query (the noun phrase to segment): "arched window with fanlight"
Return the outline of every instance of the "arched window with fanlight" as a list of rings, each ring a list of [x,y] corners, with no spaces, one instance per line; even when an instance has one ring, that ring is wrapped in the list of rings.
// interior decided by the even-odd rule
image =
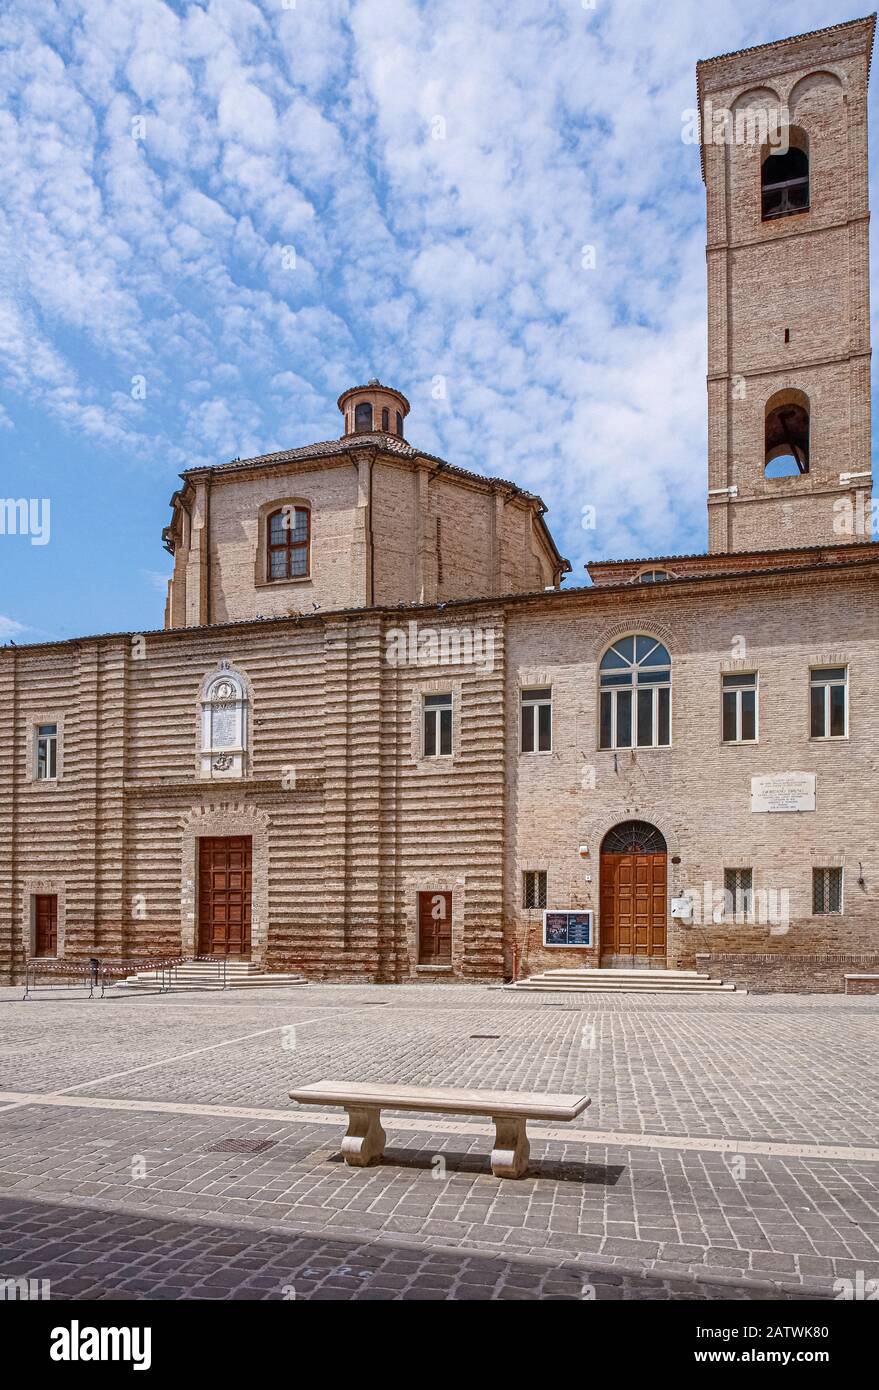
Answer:
[[[810,184],[808,138],[804,130],[791,126],[787,132],[787,141],[785,149],[768,149],[762,162],[761,177],[762,220],[767,221],[793,214],[808,211],[810,204]]]
[[[267,533],[267,580],[308,579],[310,574],[311,526],[310,508],[303,506],[285,505],[269,515],[266,521]]]
[[[206,678],[202,685],[200,731],[200,771],[203,778],[239,778],[245,775],[248,732],[248,694],[244,680],[231,666],[226,659],[219,663],[218,669]]]
[[[671,660],[668,650],[656,639],[645,634],[634,634],[617,639],[602,656],[599,671],[599,746],[603,749],[620,749],[668,746],[671,741]]]

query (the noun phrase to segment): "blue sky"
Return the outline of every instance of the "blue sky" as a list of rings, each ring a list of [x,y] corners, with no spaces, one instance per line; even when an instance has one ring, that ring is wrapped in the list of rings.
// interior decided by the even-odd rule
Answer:
[[[695,104],[695,60],[855,17],[846,3],[685,0],[424,0],[5,0],[0,19],[0,495],[51,499],[51,542],[0,535],[0,639],[29,640],[160,626],[169,560],[159,539],[180,469],[339,436],[338,392],[374,375],[403,389],[413,405],[406,432],[412,443],[464,467],[514,479],[545,498],[551,526],[579,584],[585,559],[705,549],[705,205],[697,149],[681,140],[682,113]],[[582,529],[583,507],[596,507],[596,530]],[[583,247],[594,246],[594,268],[584,268]]]

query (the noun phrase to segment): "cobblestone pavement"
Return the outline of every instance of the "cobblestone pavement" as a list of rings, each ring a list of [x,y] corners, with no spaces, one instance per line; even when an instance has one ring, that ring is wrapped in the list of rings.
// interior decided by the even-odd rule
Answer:
[[[879,1278],[878,1001],[834,996],[525,996],[475,986],[311,987],[302,990],[83,1000],[70,995],[20,1002],[20,990],[0,990],[0,1276],[49,1277],[55,1296],[242,1298],[574,1298],[833,1297],[834,1279]],[[589,1092],[594,1104],[572,1126],[532,1126],[532,1171],[520,1182],[499,1182],[489,1173],[490,1126],[456,1117],[385,1117],[389,1138],[384,1163],[366,1170],[347,1168],[337,1154],[345,1117],[296,1107],[286,1098],[289,1088],[324,1076]],[[265,1140],[260,1152],[216,1151],[227,1140]]]

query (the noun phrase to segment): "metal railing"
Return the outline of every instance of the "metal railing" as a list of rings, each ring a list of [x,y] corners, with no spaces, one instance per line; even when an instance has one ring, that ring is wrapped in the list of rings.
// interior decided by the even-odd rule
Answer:
[[[153,972],[161,994],[170,991],[173,974],[183,957],[150,958],[143,960],[104,959],[92,956],[84,959],[68,960],[33,958],[26,960],[24,1000],[30,998],[36,990],[67,991],[79,988],[87,991],[87,998],[104,997],[108,987],[133,974]]]

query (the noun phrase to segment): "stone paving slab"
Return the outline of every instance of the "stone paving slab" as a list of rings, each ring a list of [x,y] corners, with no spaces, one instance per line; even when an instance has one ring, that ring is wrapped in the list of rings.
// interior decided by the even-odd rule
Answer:
[[[49,1278],[52,1299],[163,1300],[503,1301],[716,1300],[788,1300],[810,1296],[765,1285],[747,1287],[708,1281],[695,1286],[690,1279],[632,1274],[599,1265],[419,1246],[405,1240],[375,1240],[364,1234],[317,1235],[256,1230],[240,1226],[49,1203],[0,1199],[4,1276]]]
[[[572,1270],[577,1279],[600,1269],[622,1280],[607,1297],[779,1297],[810,1291],[831,1298],[835,1278],[879,1278],[879,1167],[842,1144],[876,1145],[877,1001],[756,997],[665,1001],[621,996],[546,1010],[544,1003],[492,991],[433,986],[399,989],[312,987],[293,998],[237,1002],[227,995],[82,1003],[0,1001],[0,1090],[53,1092],[53,1103],[0,1104],[0,1186],[16,1209],[37,1209],[0,1240],[0,1274],[39,1272],[9,1268],[9,1260],[34,1259],[42,1248],[35,1243],[49,1212],[72,1207],[126,1220],[253,1226],[303,1244],[300,1271],[321,1241],[338,1238],[347,1251],[414,1243],[420,1263],[439,1250],[492,1261],[491,1297],[511,1297],[509,1271],[524,1260]],[[484,1125],[409,1119],[408,1129],[393,1129],[383,1165],[358,1171],[338,1160],[343,1121],[306,1114],[283,1120],[290,1085],[332,1074],[440,1084],[587,1090],[600,1110],[600,1128],[646,1138],[593,1141],[583,1128],[566,1139],[532,1140],[532,1172],[521,1182],[498,1182],[490,1173]],[[211,1147],[226,1138],[272,1141],[260,1154],[217,1153]],[[830,1157],[797,1157],[789,1151],[792,1141],[830,1144]],[[699,1147],[711,1138],[751,1140],[758,1149],[719,1151]],[[205,1114],[197,1106],[246,1105],[246,1115]],[[544,1273],[531,1297],[584,1296],[549,1292]],[[451,1271],[439,1297],[462,1297]],[[367,1278],[347,1296],[379,1297]],[[224,1296],[250,1297],[243,1279]],[[157,1113],[147,1108],[158,1100],[180,1110]],[[134,1108],[83,1108],[88,1100]],[[140,1293],[166,1288],[150,1276]],[[408,1283],[393,1296],[418,1296]],[[259,1297],[283,1297],[266,1285]]]

